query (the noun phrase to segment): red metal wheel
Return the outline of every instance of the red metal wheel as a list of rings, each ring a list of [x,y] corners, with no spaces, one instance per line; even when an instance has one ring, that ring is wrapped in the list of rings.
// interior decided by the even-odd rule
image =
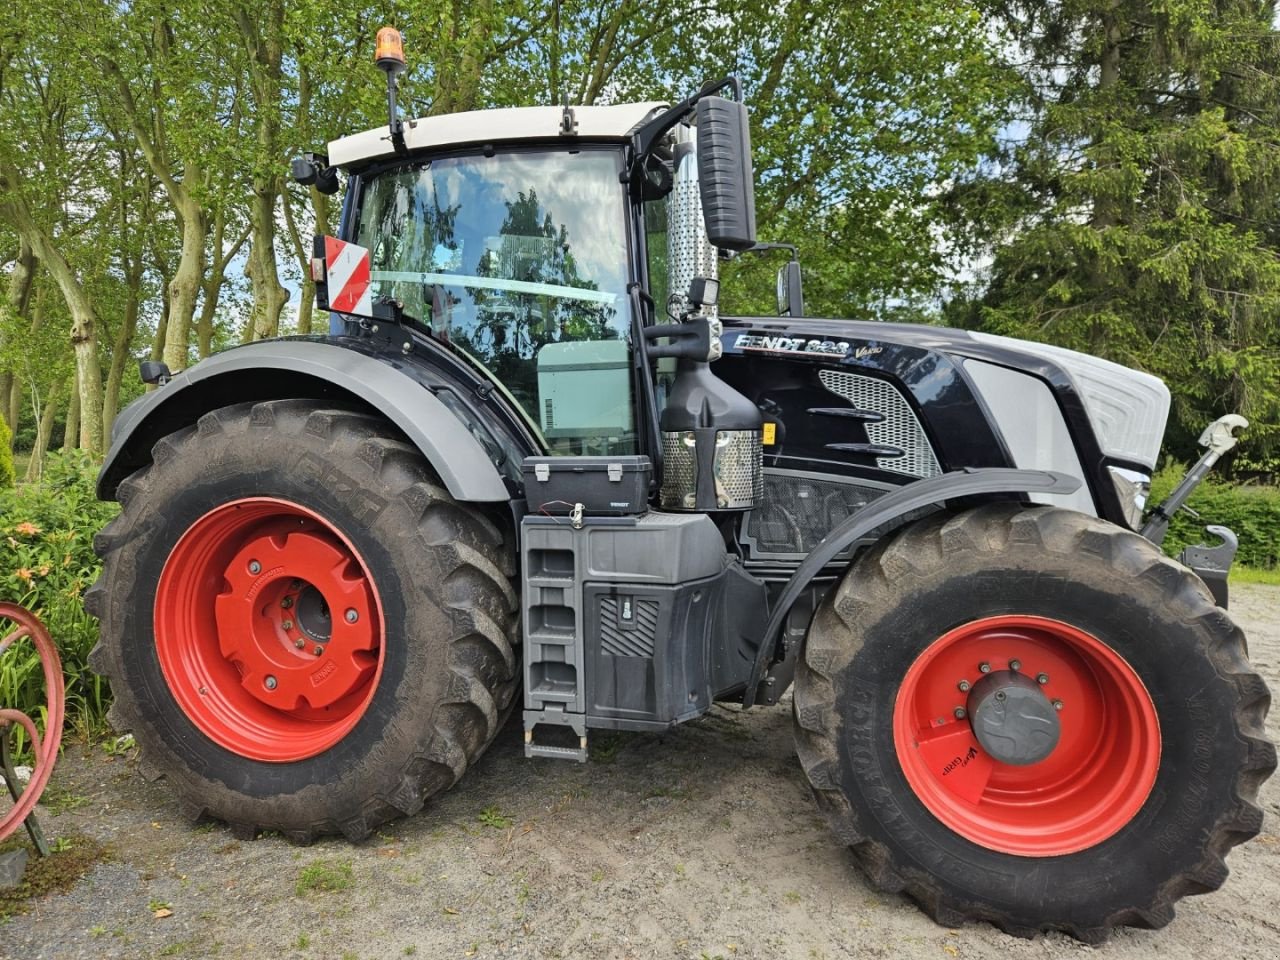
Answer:
[[[365,564],[347,537],[315,512],[290,501],[257,497],[232,501],[205,514],[184,533],[168,557],[159,580],[154,609],[155,637],[160,668],[173,696],[187,717],[210,739],[238,755],[267,762],[292,762],[315,756],[339,742],[363,716],[380,678],[383,661],[383,620],[378,594]]]
[[[909,667],[895,700],[893,726],[896,754],[908,783],[931,814],[956,833],[988,849],[1025,856],[1044,857],[1070,854],[1098,844],[1121,830],[1143,806],[1155,782],[1161,751],[1160,725],[1148,691],[1131,666],[1109,646],[1085,631],[1058,620],[1032,616],[998,616],[976,620],[949,631],[926,648]],[[1012,670],[1024,677],[1039,678],[1039,690],[1057,710],[1059,733],[1056,745],[1039,761],[1021,765],[997,761],[983,747],[971,727],[966,695],[986,672]]]

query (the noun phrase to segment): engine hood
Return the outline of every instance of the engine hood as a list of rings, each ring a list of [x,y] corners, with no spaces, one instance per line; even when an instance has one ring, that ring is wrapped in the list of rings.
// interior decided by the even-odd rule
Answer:
[[[1110,361],[1052,345],[956,329],[909,324],[813,318],[725,318],[725,352],[767,354],[782,357],[858,365],[873,364],[894,347],[905,347],[994,364],[1039,378],[1052,386],[1068,416],[1083,414],[1095,436],[1099,455],[1121,462],[1154,469],[1170,407],[1169,388],[1157,377]]]

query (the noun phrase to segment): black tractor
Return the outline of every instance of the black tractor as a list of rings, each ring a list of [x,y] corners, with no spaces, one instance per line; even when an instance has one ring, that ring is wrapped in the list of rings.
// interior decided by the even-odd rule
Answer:
[[[313,273],[330,334],[238,346],[177,373],[144,364],[157,388],[120,414],[98,488],[123,511],[95,540],[105,570],[85,601],[103,634],[92,662],[113,684],[115,727],[135,733],[146,774],[167,777],[190,818],[221,818],[246,838],[270,829],[302,842],[333,832],[357,841],[454,784],[520,709],[526,756],[587,760],[594,730],[660,732],[706,713],[715,702],[775,705],[792,686],[797,752],[819,806],[877,887],[909,894],[942,924],[983,918],[1018,936],[1052,929],[1097,942],[1115,925],[1164,926],[1181,896],[1215,890],[1227,879],[1224,855],[1261,829],[1258,790],[1277,762],[1262,727],[1270,698],[1225,607],[1233,535],[1172,561],[1159,548],[1168,517],[1233,439],[1234,417],[1206,430],[1207,455],[1173,498],[1148,512],[1145,500],[1168,416],[1169,392],[1158,378],[1061,348],[950,329],[805,317],[797,265],[779,274],[779,317],[719,317],[717,263],[757,247],[747,113],[734,80],[709,84],[681,103],[490,110],[401,122],[395,107],[398,36],[379,45],[392,105],[389,126],[340,139],[294,162],[294,176],[327,192],[346,184],[338,237],[318,238]]]

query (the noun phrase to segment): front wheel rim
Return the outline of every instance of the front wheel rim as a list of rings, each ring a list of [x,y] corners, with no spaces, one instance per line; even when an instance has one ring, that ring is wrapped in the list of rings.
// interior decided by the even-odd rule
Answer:
[[[283,499],[257,497],[237,500],[211,510],[189,527],[169,554],[158,583],[154,609],[156,651],[164,680],[182,711],[201,732],[223,748],[249,759],[279,763],[302,760],[328,750],[348,735],[366,711],[381,677],[385,651],[381,605],[366,564],[347,537],[315,511]]]
[[[1157,714],[1147,689],[1131,666],[1113,649],[1089,633],[1058,620],[1033,616],[999,616],[979,619],[952,629],[927,647],[909,667],[895,699],[893,725],[895,751],[908,784],[929,812],[955,833],[985,848],[1018,855],[1044,857],[1071,854],[1095,845],[1118,833],[1140,810],[1154,786],[1160,758],[1161,735]],[[1035,679],[1057,711],[1061,737],[1048,757],[1025,766],[998,762],[978,742],[965,711],[966,693],[987,672],[1012,670]]]

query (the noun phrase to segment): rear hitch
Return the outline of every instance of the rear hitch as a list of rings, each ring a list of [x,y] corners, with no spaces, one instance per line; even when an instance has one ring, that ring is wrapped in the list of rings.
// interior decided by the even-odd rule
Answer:
[[[1247,428],[1248,422],[1244,417],[1228,413],[1208,426],[1199,438],[1199,444],[1208,448],[1205,453],[1164,501],[1155,507],[1140,531],[1141,535],[1158,545],[1162,544],[1173,516],[1181,509],[1194,491],[1205,478],[1219,459],[1236,445],[1238,439],[1233,434],[1236,429]]]
[[[1249,426],[1245,417],[1229,413],[1210,424],[1199,438],[1199,444],[1207,448],[1206,452],[1165,500],[1154,508],[1140,531],[1141,535],[1158,545],[1163,543],[1173,516],[1181,509],[1191,510],[1185,505],[1192,493],[1207,476],[1217,461],[1238,443],[1233,431]],[[1185,548],[1178,556],[1178,561],[1194,571],[1208,586],[1217,604],[1225,609],[1228,599],[1227,576],[1238,547],[1238,538],[1230,529],[1219,525],[1206,525],[1206,532],[1220,541],[1216,546],[1201,544]]]

